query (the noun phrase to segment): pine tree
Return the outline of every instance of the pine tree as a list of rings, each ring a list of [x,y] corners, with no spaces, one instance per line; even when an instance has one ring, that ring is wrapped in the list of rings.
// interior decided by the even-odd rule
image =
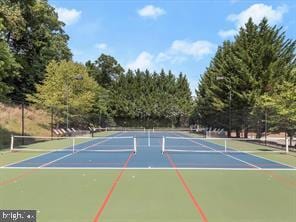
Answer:
[[[295,41],[286,38],[282,28],[275,27],[270,27],[266,19],[263,19],[257,26],[250,18],[245,26],[241,28],[234,42],[224,42],[222,46],[218,48],[217,52],[210,65],[202,78],[197,91],[197,99],[195,111],[199,113],[195,115],[201,124],[211,127],[222,127],[227,129],[236,130],[238,136],[241,129],[245,129],[246,137],[249,127],[257,127],[258,136],[260,136],[263,111],[255,107],[256,102],[264,93],[274,91],[276,87],[284,81],[292,79],[291,71],[295,65]]]

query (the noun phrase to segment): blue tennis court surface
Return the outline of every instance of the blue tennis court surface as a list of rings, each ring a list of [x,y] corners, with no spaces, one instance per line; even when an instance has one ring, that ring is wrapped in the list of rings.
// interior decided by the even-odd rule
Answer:
[[[78,144],[76,152],[70,152],[71,147],[67,147],[62,151],[55,151],[42,153],[37,156],[6,166],[13,168],[121,168],[125,165],[131,169],[142,168],[146,169],[155,168],[160,168],[167,169],[175,167],[193,169],[294,169],[293,167],[258,156],[254,154],[240,152],[232,153],[222,152],[224,146],[195,138],[194,141],[189,139],[172,141],[165,144],[169,147],[177,147],[180,149],[196,149],[203,152],[168,152],[162,153],[163,137],[177,137],[182,135],[170,132],[120,132],[104,139],[98,137],[82,143]],[[111,149],[111,152],[91,152],[98,147],[101,149]],[[133,148],[134,142],[133,138],[136,138],[136,144],[137,150],[136,154],[129,150]],[[117,140],[112,138],[115,137],[127,137],[123,140]],[[122,153],[115,151],[123,149]]]

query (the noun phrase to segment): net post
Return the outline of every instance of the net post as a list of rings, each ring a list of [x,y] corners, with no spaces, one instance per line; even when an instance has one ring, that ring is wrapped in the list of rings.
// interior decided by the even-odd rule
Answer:
[[[148,146],[149,148],[151,143],[150,140],[150,130],[148,130]]]
[[[133,138],[134,146],[134,154],[136,154],[137,150],[137,146],[136,137]]]
[[[162,154],[164,154],[165,148],[165,137],[163,135],[162,140]]]
[[[286,153],[290,152],[289,151],[289,139],[290,138],[286,137],[285,142]]]
[[[75,137],[72,137],[72,151],[74,154],[75,150]]]
[[[224,139],[224,151],[227,152],[227,141],[228,140]]]
[[[11,138],[10,151],[13,151],[14,145],[14,136],[12,133]]]

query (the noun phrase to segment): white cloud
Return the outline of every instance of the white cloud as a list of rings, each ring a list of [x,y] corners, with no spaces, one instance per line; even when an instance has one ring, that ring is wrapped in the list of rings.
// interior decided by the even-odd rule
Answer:
[[[267,18],[270,24],[276,24],[282,21],[283,16],[288,10],[287,6],[285,5],[280,6],[274,9],[271,5],[267,5],[260,3],[257,4],[254,4],[245,10],[237,14],[230,14],[227,18],[228,21],[234,22],[235,26],[236,26],[235,29],[223,30],[219,30],[218,35],[222,38],[228,38],[234,36],[238,31],[240,27],[243,27],[250,17],[251,19],[252,17],[253,22],[257,24],[261,21],[264,17]]]
[[[227,38],[232,37],[237,33],[237,30],[231,29],[229,30],[220,30],[218,33],[219,36],[223,38]]]
[[[212,43],[208,41],[198,41],[192,42],[184,40],[175,40],[172,44],[170,48],[170,53],[175,54],[181,54],[188,56],[192,56],[196,58],[196,59],[200,59],[204,56],[211,53],[215,47],[216,46]]]
[[[108,47],[109,46],[105,43],[97,43],[96,45],[95,43],[95,48],[99,50],[106,50]]]
[[[169,62],[172,64],[180,64],[191,58],[198,60],[202,59],[205,56],[211,54],[214,50],[216,46],[216,45],[208,41],[201,40],[199,41],[193,41],[195,42],[184,40],[176,40],[171,44],[170,48],[165,51],[166,52],[161,52],[156,56],[155,61],[157,63],[162,63]]]
[[[286,5],[280,6],[276,8],[273,8],[272,6],[259,3],[261,4],[254,4],[250,6],[250,7],[243,11],[238,14],[232,14],[227,17],[228,20],[233,22],[235,23],[237,28],[239,28],[245,25],[249,18],[252,18],[255,23],[258,24],[265,16],[268,20],[270,24],[275,24],[282,21],[283,16],[287,11],[288,9]]]
[[[126,67],[133,70],[138,69],[142,70],[155,68],[159,67],[163,67],[169,65],[174,65],[183,63],[187,60],[191,58],[198,60],[202,59],[203,57],[212,53],[215,49],[216,45],[208,41],[195,41],[193,42],[185,40],[175,40],[168,49],[163,52],[161,52],[156,55],[151,54],[146,51],[141,52],[133,62],[129,63]]]
[[[151,54],[145,51],[144,51],[140,53],[134,61],[127,65],[127,68],[134,70],[137,69],[143,70],[147,69],[151,69],[152,68],[153,60],[154,56]]]
[[[70,25],[73,24],[78,21],[81,15],[81,11],[79,11],[75,9],[60,8],[56,8],[55,11],[57,12],[59,20],[64,22],[66,25]]]
[[[143,8],[138,10],[138,14],[143,17],[153,18],[155,19],[160,16],[165,14],[166,13],[165,10],[162,9],[158,7],[156,7],[152,5],[147,5]]]

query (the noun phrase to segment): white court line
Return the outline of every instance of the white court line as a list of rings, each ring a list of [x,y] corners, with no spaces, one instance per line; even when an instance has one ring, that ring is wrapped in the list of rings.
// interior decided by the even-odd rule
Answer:
[[[7,168],[13,165],[18,164],[22,162],[27,161],[31,159],[34,159],[42,156],[45,155],[51,154],[56,152],[58,151],[50,151],[52,152],[47,152],[40,154],[36,156],[26,158],[22,160],[11,163],[0,167],[0,168],[4,168],[8,167]],[[65,147],[65,148],[61,150],[66,150],[71,148],[69,147]],[[95,137],[94,141],[100,139],[100,137],[96,138],[95,136],[94,139]],[[110,139],[108,138],[112,139],[112,137],[106,137],[106,138]],[[79,145],[84,144],[82,143],[78,143],[80,144],[76,144]],[[92,141],[90,140],[86,142]],[[121,134],[123,133],[118,133]],[[107,139],[103,140],[104,141]],[[71,154],[73,154],[72,152]],[[69,155],[68,153],[67,155]]]
[[[71,153],[56,159],[47,163],[43,164],[37,168],[40,168],[48,166],[53,163],[66,158],[73,155],[78,153],[87,149],[95,146],[99,144],[101,144],[113,138],[111,137],[106,137],[106,139],[104,139],[104,140],[88,146],[82,149],[79,149],[77,152]]]
[[[287,165],[289,164],[282,163],[278,161],[273,160],[260,156],[255,155],[254,153],[246,152],[241,151],[231,147],[228,148],[234,150],[235,150],[239,152],[240,152],[253,156],[257,158],[259,158],[272,162],[288,167],[296,169],[295,166]],[[214,144],[223,148],[223,146],[219,144],[214,143]],[[273,151],[272,152],[276,153],[280,153],[283,151],[279,151],[277,152]]]
[[[206,168],[200,167],[187,167],[189,168],[183,167],[176,167],[180,170],[200,170],[200,171],[204,170],[208,170],[239,171],[296,171],[296,169],[294,168],[216,168],[218,167],[213,168],[205,167]],[[11,167],[3,168],[1,167],[2,170],[6,170],[25,169],[39,169],[44,171],[47,170],[74,170],[72,171],[79,170],[99,170],[97,171],[104,170],[120,170],[123,168],[121,167],[45,167],[41,168],[37,167]],[[176,168],[168,167],[127,167],[126,170],[175,170]]]
[[[247,154],[255,157],[264,159],[268,161],[272,162],[285,166],[290,167],[296,169],[295,166],[292,166],[278,161],[270,159],[260,156],[258,156],[252,153],[245,153]],[[229,148],[235,150],[240,151],[231,147]],[[221,146],[220,144],[219,146]],[[276,153],[278,153],[277,151]],[[289,155],[288,153],[287,155]]]
[[[230,155],[231,154],[226,154],[221,151],[217,150],[205,145],[199,143],[192,140],[191,140],[192,142],[202,146],[206,148],[210,149],[214,151],[222,154],[231,158],[239,161],[248,165],[256,168],[260,169],[262,168],[258,166],[248,162],[235,157]]]
[[[74,154],[75,153],[71,153],[66,155],[61,157],[49,162],[43,164],[38,167],[39,168],[45,167],[53,163],[63,159],[70,156]]]
[[[52,152],[48,152],[44,153],[34,156],[29,157],[22,160],[7,164],[8,165],[1,166],[1,168],[11,167],[9,166],[14,165],[25,161],[29,161],[28,160],[37,158],[41,156],[53,153],[55,152],[50,151]],[[68,147],[64,148],[66,149],[70,148]]]
[[[259,156],[252,153],[246,152],[246,154],[248,154],[257,158],[259,158],[272,162],[285,166],[295,169],[296,169],[296,167],[285,163],[283,163],[279,161],[274,160],[266,158],[266,157]],[[197,139],[204,140],[204,138],[192,137],[185,137],[188,138],[193,139]],[[239,151],[237,152],[243,152],[241,151],[231,147],[228,147],[231,149]],[[214,143],[214,144],[223,148],[223,145],[218,144]],[[225,139],[232,139],[230,138],[222,138]],[[276,153],[282,152],[283,151],[280,151]],[[174,134],[177,135],[179,134]],[[289,155],[288,153],[287,155]]]
[[[261,169],[261,167],[255,165],[248,162],[232,156],[228,154],[223,153],[223,152],[212,148],[203,144],[196,142],[195,141],[191,139],[190,141],[193,143],[200,145],[203,147],[207,148],[211,150],[216,151],[219,153],[221,153],[221,154],[236,160],[246,164],[248,165],[256,168]]]

